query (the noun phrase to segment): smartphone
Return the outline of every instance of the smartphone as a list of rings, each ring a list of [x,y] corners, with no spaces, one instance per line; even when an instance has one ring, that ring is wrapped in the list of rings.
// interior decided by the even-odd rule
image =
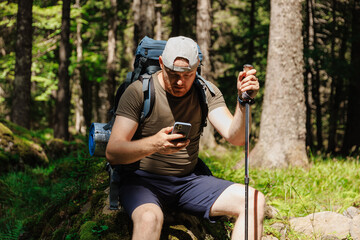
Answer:
[[[183,141],[187,139],[189,135],[191,127],[191,124],[189,123],[179,122],[175,122],[173,129],[171,133],[173,134],[175,133],[179,134],[183,134],[184,136],[184,138],[176,139],[176,141]]]

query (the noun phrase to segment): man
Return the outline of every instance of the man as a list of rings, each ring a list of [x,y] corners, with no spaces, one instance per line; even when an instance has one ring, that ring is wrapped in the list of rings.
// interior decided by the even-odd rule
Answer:
[[[159,58],[161,70],[152,76],[154,83],[156,99],[150,116],[139,126],[139,118],[143,104],[143,98],[142,85],[140,81],[135,82],[129,86],[121,98],[117,111],[117,115],[107,147],[106,154],[107,158],[111,165],[139,163],[138,170],[126,176],[120,190],[120,202],[131,217],[134,224],[132,239],[159,239],[163,221],[163,209],[172,208],[213,220],[218,216],[229,215],[237,217],[231,239],[244,239],[245,213],[245,189],[243,185],[216,178],[212,176],[200,175],[194,172],[198,157],[201,121],[201,108],[198,95],[193,85],[199,61],[197,45],[192,39],[180,36],[169,39],[162,54]],[[218,88],[212,85],[216,92],[214,97],[207,89],[206,95],[209,109],[208,118],[217,131],[228,141],[235,145],[243,145],[245,137],[245,108],[238,103],[233,117],[226,106],[222,95]],[[261,238],[265,199],[263,195],[250,187],[249,194],[249,239],[254,239],[254,226],[257,225],[257,237]],[[242,92],[248,91],[253,99],[259,90],[259,84],[254,69],[247,72],[240,72],[237,81],[237,93],[240,97]],[[175,140],[183,138],[183,134],[170,134],[175,121],[191,123],[192,127],[188,139],[180,141]],[[257,214],[254,218],[254,202],[257,202]],[[253,219],[257,219],[256,225]]]

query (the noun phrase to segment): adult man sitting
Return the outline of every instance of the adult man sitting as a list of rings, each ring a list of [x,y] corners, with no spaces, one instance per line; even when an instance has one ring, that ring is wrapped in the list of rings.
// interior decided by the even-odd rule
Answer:
[[[198,94],[193,85],[199,63],[198,49],[196,44],[192,39],[180,36],[169,39],[159,60],[161,70],[151,76],[154,83],[156,99],[150,116],[139,126],[139,121],[144,99],[141,82],[137,81],[130,85],[121,98],[117,110],[117,115],[107,147],[106,154],[107,158],[111,165],[122,164],[140,163],[138,169],[126,176],[120,188],[120,201],[134,223],[132,239],[159,239],[163,221],[163,208],[172,208],[213,220],[218,216],[229,215],[237,217],[231,239],[244,239],[244,216],[245,192],[244,185],[205,175],[194,172],[198,159],[201,122],[201,108]],[[238,103],[233,116],[227,107],[220,91],[216,86],[212,85],[215,92],[214,97],[207,88],[206,96],[208,104],[208,119],[218,132],[230,143],[236,145],[243,145],[245,137],[245,108]],[[254,224],[257,225],[257,237],[261,238],[265,199],[263,195],[250,187],[249,194],[249,239],[254,239]],[[254,69],[247,72],[240,72],[237,81],[237,89],[239,97],[243,91],[251,92],[251,98],[255,97],[259,89],[259,85]],[[175,121],[191,123],[192,127],[187,140],[175,141],[183,138],[183,134],[171,134]],[[254,216],[254,202],[256,202],[257,216]]]

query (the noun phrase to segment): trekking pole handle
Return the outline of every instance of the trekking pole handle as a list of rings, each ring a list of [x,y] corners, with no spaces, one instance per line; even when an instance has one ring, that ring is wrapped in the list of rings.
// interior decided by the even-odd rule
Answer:
[[[247,91],[246,91],[242,93],[242,96],[241,96],[244,101],[247,101],[253,99],[250,96],[252,92],[251,90]],[[243,70],[246,72],[248,72],[250,70],[254,68],[251,64],[244,64],[243,66]]]

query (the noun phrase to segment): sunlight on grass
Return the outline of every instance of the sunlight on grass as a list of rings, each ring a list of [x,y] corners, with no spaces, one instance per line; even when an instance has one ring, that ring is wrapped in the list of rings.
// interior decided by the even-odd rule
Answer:
[[[349,207],[360,201],[360,160],[352,158],[343,159],[339,158],[320,157],[319,156],[310,158],[311,166],[309,169],[296,168],[278,169],[271,170],[250,168],[250,186],[254,187],[262,192],[266,195],[267,204],[274,206],[278,209],[282,217],[301,217],[315,212],[330,211],[341,213]],[[242,148],[236,148],[220,154],[212,154],[208,152],[202,152],[201,157],[206,163],[212,171],[215,176],[240,183],[244,183],[244,167],[237,170],[233,169],[236,163],[244,157]]]

